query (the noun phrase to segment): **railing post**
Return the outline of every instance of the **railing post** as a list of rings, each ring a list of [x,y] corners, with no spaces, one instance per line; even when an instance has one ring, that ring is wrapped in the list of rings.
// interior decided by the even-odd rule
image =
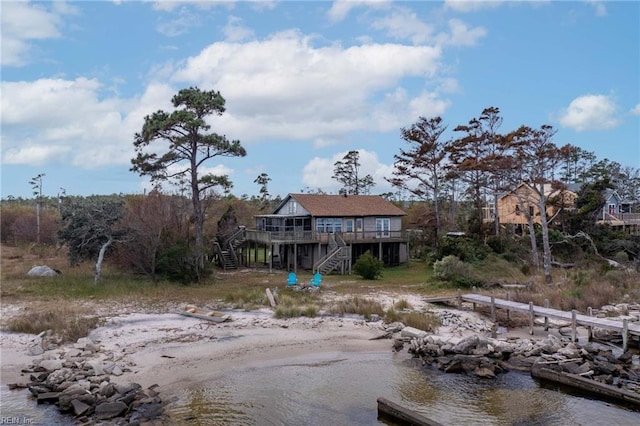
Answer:
[[[544,330],[547,331],[548,331],[549,327],[548,317],[546,315],[544,318]],[[549,308],[549,301],[550,300],[546,299],[544,301],[544,308]]]
[[[530,331],[529,329],[529,334],[532,335],[534,334],[534,315],[533,302],[529,302],[529,325]]]
[[[493,296],[491,296],[491,318],[494,323],[496,321],[495,302],[495,297]]]

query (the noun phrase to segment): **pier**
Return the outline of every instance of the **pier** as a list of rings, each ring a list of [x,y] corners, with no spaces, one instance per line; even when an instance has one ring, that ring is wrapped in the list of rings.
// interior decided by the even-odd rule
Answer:
[[[459,292],[457,296],[426,298],[425,301],[430,303],[449,302],[457,302],[460,307],[463,302],[472,303],[474,310],[477,304],[491,307],[491,319],[495,321],[496,308],[506,309],[508,313],[512,311],[527,314],[529,318],[529,334],[534,335],[534,321],[536,317],[543,317],[545,330],[549,329],[548,320],[553,319],[566,321],[571,327],[573,341],[577,341],[577,326],[583,326],[588,328],[588,340],[591,341],[593,327],[622,333],[622,347],[625,352],[628,348],[629,340],[632,336],[640,337],[640,322],[631,322],[627,319],[617,320],[594,317],[590,315],[579,314],[576,310],[565,311],[549,308],[547,301],[544,306],[534,305],[532,301],[527,304],[474,293],[463,294]]]

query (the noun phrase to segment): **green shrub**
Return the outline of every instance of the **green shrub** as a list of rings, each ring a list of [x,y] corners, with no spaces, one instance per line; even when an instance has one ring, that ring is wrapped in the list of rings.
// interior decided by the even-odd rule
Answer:
[[[382,275],[382,271],[384,267],[384,263],[380,260],[376,258],[372,255],[370,251],[366,251],[365,253],[361,255],[355,263],[352,270],[366,280],[374,280]]]
[[[171,247],[159,254],[157,265],[157,271],[159,275],[166,277],[169,281],[178,282],[184,284],[196,283],[202,278],[208,276],[211,272],[208,262],[205,262],[205,269],[200,277],[197,265],[197,259],[194,252],[190,249],[186,243],[182,242]]]
[[[465,262],[474,262],[482,260],[486,258],[488,254],[487,247],[477,240],[457,237],[449,237],[445,236],[440,241],[440,246],[437,256],[438,260],[450,255],[456,256],[456,257]]]
[[[433,263],[434,276],[439,279],[444,281],[448,281],[459,286],[470,287],[482,283],[475,276],[473,267],[469,264],[462,261],[457,257],[453,255],[449,255],[438,261]]]

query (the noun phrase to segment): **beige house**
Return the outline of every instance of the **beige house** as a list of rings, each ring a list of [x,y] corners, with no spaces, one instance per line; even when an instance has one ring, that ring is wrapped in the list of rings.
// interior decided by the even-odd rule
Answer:
[[[500,224],[527,225],[527,213],[532,217],[534,223],[540,224],[540,211],[538,206],[539,198],[538,192],[526,183],[521,183],[516,189],[500,196],[497,203],[499,220]],[[562,209],[574,209],[577,196],[575,192],[565,189],[554,189],[551,184],[544,184],[544,194],[547,198],[547,217],[552,217]],[[493,203],[485,207],[484,218],[485,222],[493,222],[495,217],[494,212],[495,209]]]

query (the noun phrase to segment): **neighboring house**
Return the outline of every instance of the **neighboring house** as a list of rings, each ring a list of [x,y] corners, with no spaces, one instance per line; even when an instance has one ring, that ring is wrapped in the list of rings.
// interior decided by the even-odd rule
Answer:
[[[600,224],[607,224],[611,226],[617,226],[636,225],[640,224],[640,214],[631,213],[632,209],[633,203],[622,199],[616,191],[611,189],[606,189],[603,195],[605,200],[601,213],[598,218],[597,223]]]
[[[392,266],[407,262],[408,256],[408,242],[402,227],[402,218],[406,213],[401,209],[380,196],[362,195],[288,194],[272,214],[256,215],[256,230],[242,230],[243,249],[254,255],[262,247],[265,251],[265,258],[268,265],[295,271],[299,268],[320,272],[324,274],[334,271],[349,273],[354,262],[368,250],[388,266]]]
[[[538,192],[526,183],[521,183],[516,189],[504,194],[498,198],[498,213],[500,224],[513,224],[523,226],[527,224],[527,213],[532,216],[534,224],[540,224],[540,211],[538,206],[539,198]],[[547,198],[547,217],[553,217],[562,208],[569,210],[574,208],[577,197],[576,193],[567,189],[554,189],[551,184],[544,184],[544,194]],[[485,207],[484,222],[493,222],[495,209],[493,203]]]

